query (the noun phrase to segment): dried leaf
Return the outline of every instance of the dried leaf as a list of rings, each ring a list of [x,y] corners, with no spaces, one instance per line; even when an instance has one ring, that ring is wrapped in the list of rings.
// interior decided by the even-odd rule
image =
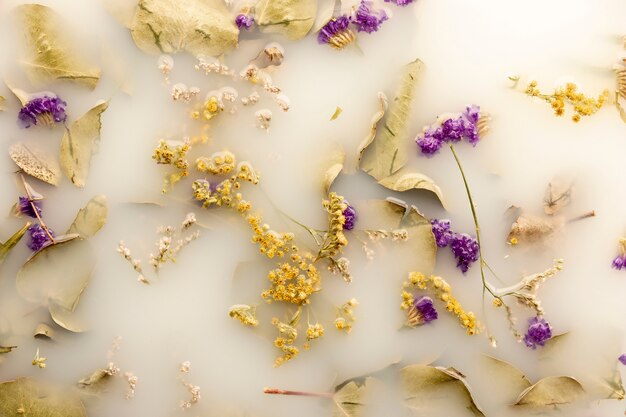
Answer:
[[[98,369],[88,376],[79,380],[77,384],[79,388],[94,394],[100,393],[106,390],[107,386],[111,381],[113,376],[110,370],[106,369]]]
[[[28,49],[24,66],[30,78],[36,81],[47,82],[58,80],[69,80],[86,86],[92,89],[97,85],[100,75],[100,70],[82,60],[70,49],[70,43],[61,31],[67,24],[51,9],[45,6],[37,4],[25,4],[15,8],[25,28],[26,45]]]
[[[558,180],[549,183],[544,198],[544,212],[549,215],[553,215],[554,214],[571,203],[572,183],[566,183]]]
[[[329,165],[325,172],[324,171],[322,186],[323,184],[323,191],[324,195],[327,195],[333,183],[342,170],[345,162],[346,155],[344,149],[339,148],[332,152],[328,159]]]
[[[271,33],[278,33],[283,35],[292,40],[297,40],[303,38],[311,29],[315,21],[317,6],[317,0],[260,0],[255,7],[255,21],[262,32]]]
[[[512,225],[510,232],[507,238],[508,242],[516,244],[526,243],[530,244],[538,242],[551,235],[561,229],[564,222],[562,218],[554,217],[545,219],[536,217],[527,216],[522,214],[517,219]]]
[[[368,397],[372,395],[372,391],[378,382],[375,378],[367,377],[362,382],[353,380],[342,383],[337,387],[333,397],[334,404],[333,413],[333,417],[359,417],[365,415],[365,407],[368,401]]]
[[[529,379],[518,369],[509,363],[491,356],[485,355],[485,360],[488,365],[484,377],[497,383],[500,388],[500,391],[504,390],[504,394],[508,397],[504,400],[509,404],[516,400],[519,393],[532,385]]]
[[[0,244],[0,266],[8,255],[10,251],[14,248],[21,239],[26,232],[31,223],[26,223],[21,229],[16,232],[5,242]]]
[[[368,134],[363,140],[357,149],[357,161],[360,165],[364,152],[368,147],[374,140],[376,136],[379,121],[383,118],[387,109],[388,104],[386,95],[379,91],[378,96],[380,107],[379,111],[378,111],[372,116],[370,132]]]
[[[45,153],[36,147],[17,142],[9,147],[9,154],[12,160],[27,174],[42,181],[55,186],[59,184],[61,178],[61,174],[59,166],[56,160]]]
[[[396,191],[401,192],[413,189],[420,190],[424,190],[432,192],[444,206],[442,192],[440,188],[434,183],[432,179],[425,175],[416,172],[412,172],[408,169],[404,168],[396,173],[379,181],[380,184],[389,189]]]
[[[0,346],[0,354],[3,354],[11,352],[12,350],[17,348],[17,346]]]
[[[337,0],[318,0],[318,6],[315,21],[312,28],[312,32],[317,32],[333,17],[336,6]]]
[[[84,208],[80,209],[76,217],[67,232],[68,234],[73,233],[79,234],[83,238],[88,238],[93,236],[103,227],[107,220],[108,212],[107,200],[105,195],[98,195],[90,200]]]
[[[21,89],[14,87],[5,80],[5,84],[20,102],[23,107],[30,99],[31,94]]]
[[[436,262],[437,246],[432,230],[432,226],[429,220],[424,217],[415,206],[411,206],[399,227],[406,228],[408,235],[408,240],[406,244],[411,247],[411,252],[415,255],[412,260],[412,271],[420,271],[425,274],[430,274],[434,271]]]
[[[75,314],[75,310],[77,306],[83,291],[86,287],[86,283],[74,300],[72,308],[68,309],[63,307],[54,299],[49,300],[48,310],[53,321],[61,327],[71,332],[80,333],[87,331],[87,325],[84,323],[82,318]]]
[[[4,106],[4,103],[6,100],[4,96],[0,96],[0,111],[4,111],[6,110]]]
[[[0,384],[0,416],[53,417],[87,417],[85,408],[82,402],[74,392],[70,390],[57,387],[29,378],[19,378],[12,381],[8,381]]]
[[[194,55],[202,55],[215,56],[229,52],[237,46],[239,32],[231,15],[221,0],[140,0],[137,7],[131,26],[131,33],[134,41],[139,48],[145,52],[154,54],[173,53],[185,50]]]
[[[515,404],[517,406],[525,405],[532,406],[543,407],[571,403],[581,398],[584,394],[584,390],[582,386],[576,379],[566,376],[561,376],[557,377],[553,376],[544,378],[521,392]]]
[[[334,113],[333,114],[330,119],[331,121],[337,119],[342,112],[343,111],[341,107],[337,106]]]
[[[619,101],[619,96],[617,92],[616,93],[615,100],[615,104],[620,116],[620,117],[625,124],[626,122],[626,111]]]
[[[283,47],[276,43],[273,43],[266,46],[254,59],[250,61],[250,64],[255,66],[260,69],[264,69],[271,66],[276,67],[281,65],[284,58],[284,52]]]
[[[100,140],[101,120],[101,115],[108,107],[108,101],[97,105],[91,109],[80,118],[72,123],[61,140],[60,156],[61,166],[65,175],[69,179],[78,187],[84,187],[88,174],[92,155],[96,153],[98,144]]]
[[[378,130],[371,144],[366,146],[360,166],[367,173],[379,181],[395,173],[403,167],[408,160],[408,137],[407,126],[413,100],[416,81],[423,62],[417,59],[406,66],[400,85],[387,113],[382,128]]]
[[[407,407],[419,414],[429,415],[427,411],[433,406],[434,398],[444,398],[447,404],[463,404],[463,410],[468,410],[475,416],[484,417],[484,413],[475,402],[463,375],[453,368],[446,368],[423,365],[409,365],[401,370],[401,382]],[[463,411],[459,410],[455,416],[460,416]],[[437,393],[436,397],[432,394]]]
[[[47,339],[53,339],[54,335],[54,331],[51,327],[44,323],[40,323],[35,329],[33,336],[34,338]]]

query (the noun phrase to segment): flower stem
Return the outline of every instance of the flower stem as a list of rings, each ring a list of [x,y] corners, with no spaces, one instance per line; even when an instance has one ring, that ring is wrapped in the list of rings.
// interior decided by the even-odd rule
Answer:
[[[323,393],[306,392],[300,391],[284,390],[272,388],[265,388],[264,391],[265,394],[286,395],[309,396],[315,397],[332,398],[334,394],[325,392]]]
[[[576,221],[581,220],[592,217],[595,217],[596,213],[595,214],[595,210],[591,210],[593,211],[588,212],[573,218],[568,220],[568,223],[571,223]]]
[[[20,175],[26,193],[29,200],[29,203],[36,217],[39,222],[41,227],[46,233],[53,245],[57,243],[43,220],[40,215],[36,206],[32,195],[23,175]]]

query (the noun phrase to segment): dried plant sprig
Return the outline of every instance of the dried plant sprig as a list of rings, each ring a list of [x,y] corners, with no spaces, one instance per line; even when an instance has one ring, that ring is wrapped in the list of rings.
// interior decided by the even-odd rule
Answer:
[[[38,366],[38,368],[43,369],[47,366],[46,365],[47,358],[40,355],[40,351],[37,347],[36,353],[31,363],[34,366]]]
[[[199,61],[194,67],[197,71],[203,71],[207,75],[213,73],[220,75],[231,76],[235,73],[226,65],[221,63],[217,58],[211,57],[207,57],[200,55],[195,58]]]
[[[138,273],[138,281],[145,284],[149,284],[149,282],[146,278],[142,270],[141,265],[141,260],[132,257],[132,254],[129,248],[125,246],[124,241],[120,241],[117,248],[117,252],[121,254],[131,265],[133,269]]]
[[[256,306],[251,306],[244,304],[237,304],[230,307],[229,312],[229,316],[238,320],[243,324],[249,326],[256,327],[259,323],[259,322],[256,316]]]
[[[549,94],[542,93],[537,87],[537,81],[533,80],[529,84],[525,91],[526,95],[543,99],[550,104],[554,111],[555,115],[560,116],[565,115],[565,104],[569,104],[573,107],[574,113],[571,119],[575,122],[579,122],[583,116],[589,116],[597,112],[607,101],[609,97],[609,91],[605,89],[595,98],[587,96],[578,91],[578,85],[574,83],[568,83],[563,87],[556,88],[553,93]]]
[[[342,331],[346,333],[350,333],[353,327],[354,322],[356,321],[356,317],[353,310],[358,304],[358,302],[354,297],[340,306],[336,308],[336,318],[334,322],[336,329]]]
[[[184,361],[186,362],[181,363],[179,369],[180,374],[178,378],[182,384],[187,390],[191,398],[185,400],[181,400],[179,406],[183,410],[191,408],[194,405],[198,403],[201,398],[200,391],[200,387],[192,384],[185,380],[183,376],[184,375],[189,373],[191,368],[191,363],[188,361]]]
[[[127,392],[126,395],[126,399],[128,400],[132,399],[135,395],[136,387],[138,383],[138,378],[134,373],[130,372],[124,372],[123,376],[128,386]]]
[[[41,216],[41,209],[37,206],[37,201],[41,200],[43,197],[33,194],[33,188],[26,181],[23,175],[20,175],[21,180],[26,194],[28,199],[28,203],[32,212],[38,221],[40,227],[45,233],[48,239],[52,244],[56,243],[55,237],[52,231],[48,228],[46,224],[43,220]]]
[[[176,172],[170,174],[165,176],[163,183],[162,193],[166,193],[170,189],[178,182],[188,175],[189,163],[186,158],[188,152],[191,148],[191,144],[189,139],[185,138],[182,142],[178,141],[170,141],[160,140],[158,145],[154,151],[152,157],[156,162],[158,164],[169,165],[175,168]]]
[[[200,93],[200,89],[197,87],[188,87],[182,83],[178,83],[173,85],[171,91],[171,96],[173,101],[181,101],[185,103],[189,103],[193,99]]]
[[[274,366],[277,367],[294,358],[299,354],[299,349],[295,346],[295,342],[298,336],[298,332],[297,328],[302,309],[300,307],[287,323],[282,322],[276,318],[272,318],[272,323],[277,329],[279,333],[274,342],[275,347],[281,350],[282,354],[275,361]]]

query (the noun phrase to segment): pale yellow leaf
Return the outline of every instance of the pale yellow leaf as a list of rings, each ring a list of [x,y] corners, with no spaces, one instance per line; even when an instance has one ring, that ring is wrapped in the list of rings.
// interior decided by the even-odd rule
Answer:
[[[317,8],[317,0],[260,0],[255,7],[255,21],[261,31],[269,33],[278,33],[283,35],[292,40],[297,40],[303,38],[310,31],[314,24]]]
[[[387,188],[395,191],[402,192],[413,189],[418,190],[425,190],[434,194],[441,203],[445,206],[441,189],[436,185],[432,179],[425,175],[417,172],[412,172],[409,168],[404,168],[394,174],[379,181],[380,184]]]
[[[341,384],[337,387],[333,397],[334,406],[333,411],[333,417],[359,417],[365,415],[365,408],[376,386],[379,382],[375,379],[371,377],[367,377],[362,382],[353,380]]]
[[[584,390],[582,386],[576,379],[566,376],[554,376],[544,378],[521,392],[515,404],[518,406],[526,405],[527,406],[546,407],[571,403],[581,398],[584,394]]]
[[[342,170],[344,165],[346,155],[344,150],[340,148],[334,150],[328,158],[327,163],[327,167],[323,175],[323,180],[322,182],[324,195],[327,195],[333,183]]]
[[[7,417],[87,417],[85,408],[82,402],[74,392],[68,389],[64,389],[30,378],[19,378],[15,380],[4,382],[0,384],[0,416]]]
[[[337,106],[334,113],[333,114],[330,119],[331,121],[337,119],[342,112],[343,111],[341,107]]]
[[[9,147],[9,154],[12,160],[27,174],[42,181],[55,186],[59,184],[61,176],[60,168],[56,160],[35,146],[17,142]]]
[[[108,210],[107,200],[105,195],[98,195],[90,200],[85,207],[79,210],[76,217],[67,232],[79,234],[83,238],[88,238],[94,235],[103,227],[107,220]]]
[[[485,354],[484,358],[487,365],[485,370],[484,377],[492,381],[499,386],[498,392],[502,393],[506,398],[503,400],[508,404],[513,403],[516,399],[520,392],[531,386],[530,380],[518,369],[509,363]]]
[[[51,327],[44,323],[40,323],[35,329],[33,336],[34,338],[47,339],[53,339],[54,335],[54,331]]]

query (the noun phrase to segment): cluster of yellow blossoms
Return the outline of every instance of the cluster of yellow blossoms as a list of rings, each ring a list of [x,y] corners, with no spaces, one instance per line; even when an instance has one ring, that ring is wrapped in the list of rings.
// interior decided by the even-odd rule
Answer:
[[[595,113],[606,103],[609,96],[609,91],[605,90],[595,98],[586,96],[578,91],[578,86],[574,83],[567,83],[564,88],[558,88],[551,94],[543,94],[537,87],[537,81],[532,80],[524,92],[533,97],[539,97],[550,103],[556,115],[561,117],[565,112],[565,104],[568,103],[573,106],[575,113],[572,117],[573,122],[579,122],[582,116],[588,116]]]
[[[290,323],[284,323],[276,318],[272,318],[272,323],[277,329],[279,333],[278,337],[274,341],[274,345],[281,350],[283,354],[275,360],[275,366],[279,366],[297,356],[300,350],[294,345],[298,335],[297,327],[302,309],[298,309],[289,322]]]
[[[358,305],[358,301],[353,297],[341,306],[337,308],[337,316],[334,323],[337,330],[340,330],[349,333],[352,329],[354,321],[355,323],[356,318],[352,309]]]
[[[189,162],[186,159],[187,152],[192,148],[189,140],[185,140],[182,142],[168,142],[164,140],[160,140],[158,145],[154,151],[152,157],[156,162],[158,164],[170,165],[175,168],[177,171],[165,177],[162,192],[164,193],[180,180],[188,175]]]
[[[343,231],[344,229],[345,220],[344,211],[346,210],[347,206],[343,197],[332,191],[329,195],[328,200],[323,200],[323,205],[329,216],[329,223],[327,232],[323,243],[318,254],[317,259],[330,258],[335,256],[338,254],[342,247],[346,246],[348,242]]]
[[[411,272],[407,281],[404,281],[402,295],[403,301],[401,305],[402,309],[408,310],[413,302],[413,295],[407,289],[429,290],[438,298],[445,303],[446,309],[457,317],[462,327],[465,328],[469,335],[473,335],[479,333],[478,323],[473,312],[465,312],[459,302],[452,294],[451,287],[443,278],[432,275],[428,277],[421,273],[417,272]]]

